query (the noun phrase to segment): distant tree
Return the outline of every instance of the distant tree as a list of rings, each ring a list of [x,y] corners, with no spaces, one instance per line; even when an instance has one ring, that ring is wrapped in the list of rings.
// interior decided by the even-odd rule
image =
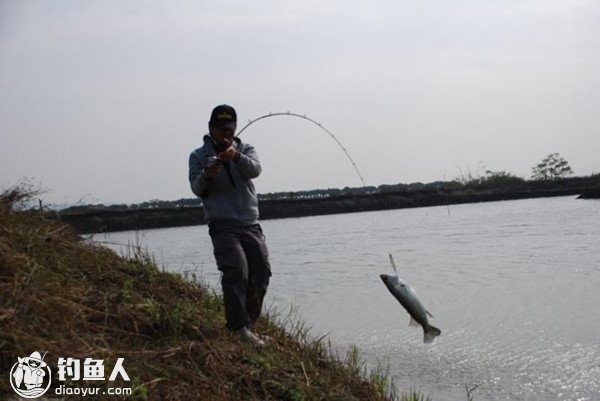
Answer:
[[[484,175],[479,181],[479,185],[487,187],[496,188],[516,187],[521,185],[525,183],[524,179],[506,171],[496,171],[486,170]]]
[[[460,175],[459,177],[455,178],[455,181],[463,185],[478,185],[482,178],[481,173],[485,168],[482,161],[478,161],[475,172],[471,170],[471,167],[468,163],[464,172],[460,166],[456,166]]]
[[[574,173],[566,160],[559,155],[559,153],[551,153],[542,160],[542,161],[532,168],[532,174],[531,178],[535,180],[550,180],[563,178]]]
[[[126,204],[112,204],[106,207],[109,209],[116,209],[118,210],[123,209],[127,209],[130,207]]]

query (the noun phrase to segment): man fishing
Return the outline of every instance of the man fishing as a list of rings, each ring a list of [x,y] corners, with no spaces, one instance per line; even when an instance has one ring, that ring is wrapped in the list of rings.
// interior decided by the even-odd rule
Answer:
[[[251,331],[251,327],[259,317],[271,274],[267,248],[262,230],[258,222],[258,200],[252,180],[261,174],[261,165],[253,146],[243,143],[234,136],[237,126],[237,117],[235,109],[228,105],[220,105],[213,109],[209,122],[209,134],[204,136],[203,146],[193,151],[189,159],[189,179],[193,193],[202,199],[205,218],[208,222],[209,232],[213,245],[217,265],[222,274],[221,280],[225,310],[227,328],[236,333],[242,341],[261,347],[265,345],[264,341]]]

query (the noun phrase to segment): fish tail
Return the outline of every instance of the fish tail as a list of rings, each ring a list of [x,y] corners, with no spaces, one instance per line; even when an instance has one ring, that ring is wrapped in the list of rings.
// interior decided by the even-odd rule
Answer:
[[[431,343],[434,339],[435,337],[440,335],[441,334],[441,330],[433,326],[429,325],[424,331],[424,342],[427,343]]]

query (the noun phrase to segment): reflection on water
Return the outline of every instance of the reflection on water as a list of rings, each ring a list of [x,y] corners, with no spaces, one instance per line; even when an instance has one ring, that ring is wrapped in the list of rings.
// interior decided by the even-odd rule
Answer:
[[[445,207],[436,207],[264,221],[262,225],[270,248],[274,273],[266,303],[285,311],[293,304],[316,334],[329,333],[333,343],[343,348],[356,343],[370,362],[388,361],[395,383],[402,388],[416,387],[436,400],[466,400],[465,385],[481,384],[474,394],[476,400],[600,400],[600,202],[562,197],[451,206],[450,217]],[[192,270],[218,288],[218,275],[206,226],[144,231],[137,239],[153,253],[159,264],[172,271]],[[391,272],[387,254],[392,252],[398,265],[400,276],[417,289],[424,303],[436,318],[431,322],[443,331],[433,344],[423,345],[421,328],[408,327],[409,316],[379,280],[379,274]],[[119,243],[136,242],[134,232],[96,236],[97,240]]]

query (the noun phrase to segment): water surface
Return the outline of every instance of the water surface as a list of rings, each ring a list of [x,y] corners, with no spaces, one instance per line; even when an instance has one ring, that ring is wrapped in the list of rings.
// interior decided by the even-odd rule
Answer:
[[[356,343],[370,363],[386,362],[397,386],[406,389],[413,386],[436,400],[466,400],[465,385],[481,384],[474,394],[475,400],[600,400],[600,201],[561,197],[450,206],[450,216],[445,206],[263,221],[262,225],[270,247],[273,275],[266,303],[285,311],[293,304],[316,334],[329,333],[333,344],[343,350]],[[189,227],[96,235],[95,239],[115,244],[142,243],[168,271],[192,271],[217,288],[219,279],[206,226]],[[408,326],[409,317],[379,279],[379,273],[392,273],[387,254],[394,254],[401,277],[417,289],[424,303],[435,317],[431,322],[443,331],[433,344],[423,344],[422,329]]]

